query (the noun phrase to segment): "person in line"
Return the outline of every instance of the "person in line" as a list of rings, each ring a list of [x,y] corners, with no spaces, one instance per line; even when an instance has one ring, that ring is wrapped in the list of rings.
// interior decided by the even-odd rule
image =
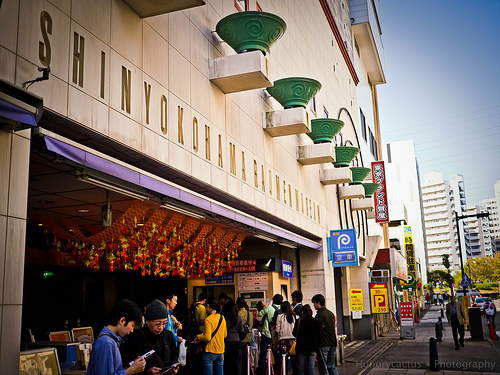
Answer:
[[[314,375],[314,370],[316,354],[319,348],[319,340],[321,328],[318,321],[312,317],[312,309],[308,303],[301,308],[301,317],[296,322],[293,333],[296,338],[296,375]]]
[[[158,375],[163,373],[166,368],[176,364],[178,357],[178,349],[172,332],[164,329],[167,323],[168,312],[164,303],[157,299],[155,299],[147,306],[145,316],[146,323],[143,328],[132,333],[124,342],[122,349],[122,358],[125,363],[136,357],[144,354],[152,350],[156,351],[146,361],[146,365],[142,374],[146,375]],[[179,367],[175,367],[169,374],[176,373]]]
[[[196,335],[195,342],[199,343],[202,341],[206,342],[205,350],[202,355],[202,375],[223,375],[224,371],[223,368],[224,360],[225,344],[224,340],[227,335],[227,331],[225,319],[220,313],[220,306],[217,300],[213,299],[207,303],[206,308],[208,316],[205,321],[203,334]]]
[[[290,348],[294,341],[293,330],[296,320],[296,316],[289,302],[285,301],[281,303],[281,313],[277,316],[276,323],[276,331],[278,343],[277,351],[277,355],[275,358],[277,371],[278,370],[281,374],[283,354],[288,354]]]
[[[236,303],[238,310],[238,315],[241,319],[243,324],[247,324],[249,331],[244,338],[240,339],[240,347],[242,359],[240,369],[243,369],[243,372],[246,373],[248,364],[249,355],[249,351],[252,341],[253,319],[253,315],[249,313],[249,308],[245,300],[241,297],[236,299]]]
[[[452,332],[455,345],[455,350],[459,350],[460,346],[464,348],[464,330],[465,312],[463,307],[461,303],[456,301],[456,297],[452,295],[450,302],[446,306],[446,316],[448,321],[452,328]],[[460,337],[458,340],[457,330]]]
[[[196,324],[193,330],[194,333],[197,334],[203,332],[204,328],[205,320],[207,316],[207,313],[205,305],[206,303],[207,297],[206,293],[202,292],[203,293],[200,293],[198,297],[198,301],[194,304],[195,314],[195,318]]]
[[[497,311],[496,306],[493,301],[491,297],[488,297],[487,301],[484,303],[483,308],[483,312],[484,316],[489,323],[492,324],[493,330],[496,333],[495,317]]]
[[[136,356],[132,365],[126,369],[123,368],[123,364],[119,349],[123,337],[133,332],[135,324],[142,322],[142,313],[140,308],[134,302],[125,299],[117,302],[110,313],[107,324],[102,330],[93,344],[93,348],[86,374],[91,375],[128,375],[141,372],[145,369],[146,361],[142,358]]]
[[[302,292],[301,292],[297,290],[293,292],[292,292],[291,296],[292,300],[292,305],[294,312],[297,317],[300,317],[301,315],[302,304],[303,296]]]
[[[258,370],[258,375],[264,375],[266,371],[266,360],[268,348],[272,346],[272,335],[271,330],[273,330],[272,326],[274,326],[277,316],[280,310],[280,306],[284,298],[279,294],[275,294],[273,297],[273,305],[267,305],[264,300],[259,302],[257,307],[258,313],[258,317],[262,317],[263,326],[262,326],[260,346],[260,352]]]
[[[178,300],[178,296],[172,293],[168,293],[166,299],[166,306],[168,314],[167,320],[167,324],[164,329],[171,331],[174,335],[175,340],[178,345],[184,341],[184,339],[177,335],[178,330],[182,330],[182,325],[173,315],[173,311],[177,304]]]
[[[225,339],[225,345],[224,374],[234,374],[241,375],[241,362],[242,352],[240,342],[240,335],[243,331],[243,325],[242,320],[238,313],[236,305],[232,299],[228,299],[222,308],[221,312],[227,324],[227,336]]]
[[[318,352],[318,368],[320,375],[338,375],[338,371],[335,364],[336,362],[336,349],[337,343],[335,329],[335,317],[333,313],[325,307],[325,297],[321,294],[317,294],[312,297],[312,302],[317,312],[315,318],[318,322],[321,328],[320,335],[320,340]]]
[[[225,304],[229,301],[230,301],[234,303],[233,299],[228,296],[225,292],[221,292],[218,297],[219,303],[221,307],[221,312],[224,307]]]

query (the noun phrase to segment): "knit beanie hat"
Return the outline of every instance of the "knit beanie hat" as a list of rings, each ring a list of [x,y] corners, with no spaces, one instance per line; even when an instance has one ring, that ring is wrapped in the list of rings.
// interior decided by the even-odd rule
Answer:
[[[155,299],[148,305],[146,311],[145,316],[145,320],[149,320],[150,321],[160,319],[166,319],[168,316],[167,308],[163,302],[157,299]]]

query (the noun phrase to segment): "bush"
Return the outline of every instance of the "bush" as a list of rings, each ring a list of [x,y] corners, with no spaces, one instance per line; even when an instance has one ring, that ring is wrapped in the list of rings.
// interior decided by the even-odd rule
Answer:
[[[495,283],[477,283],[476,286],[477,289],[486,290],[491,290],[495,287],[498,286],[498,283],[494,282]]]

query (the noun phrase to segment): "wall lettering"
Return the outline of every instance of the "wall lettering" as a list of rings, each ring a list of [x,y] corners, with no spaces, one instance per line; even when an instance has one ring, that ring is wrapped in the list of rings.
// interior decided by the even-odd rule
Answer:
[[[85,42],[84,37],[80,36],[78,33],[74,32],[74,37],[73,60],[73,83],[77,84],[81,87],[83,87],[84,60]]]
[[[236,153],[235,146],[235,145],[231,143],[229,143],[230,161],[230,173],[233,173],[231,174],[236,175],[236,158],[235,151]]]
[[[168,134],[167,133],[167,103],[168,105],[167,100],[165,95],[161,95],[160,103],[161,111],[161,130],[164,135]]]
[[[40,24],[43,41],[39,41],[39,59],[42,65],[49,67],[51,60],[51,47],[48,35],[52,35],[52,20],[50,15],[47,11],[42,11],[40,15]]]
[[[184,145],[183,128],[183,113],[184,109],[182,107],[178,106],[178,142],[183,145]]]
[[[146,105],[146,111],[145,109],[146,115],[146,124],[149,124],[150,103],[151,91],[151,85],[147,84],[144,80],[145,103]]]
[[[126,111],[126,112],[130,114],[131,112],[131,108],[130,110],[131,104],[131,71],[126,68],[127,67],[122,66],[122,86],[121,105],[121,109]]]
[[[101,73],[100,92],[100,97],[104,99],[105,95],[104,91],[105,89],[105,52],[103,51],[101,51]]]
[[[205,125],[205,158],[210,161],[211,160],[210,143],[210,127],[207,125]]]
[[[198,151],[199,146],[198,129],[198,121],[196,117],[193,117],[193,151],[197,153]]]
[[[223,154],[222,147],[222,138],[220,134],[219,133],[218,140],[218,166],[222,168],[223,168],[223,157],[222,152]]]
[[[258,161],[254,160],[254,185],[257,189],[259,187],[258,180],[258,167],[257,162]]]
[[[242,152],[242,180],[245,181],[246,181],[246,177],[245,160],[245,155],[243,150]]]

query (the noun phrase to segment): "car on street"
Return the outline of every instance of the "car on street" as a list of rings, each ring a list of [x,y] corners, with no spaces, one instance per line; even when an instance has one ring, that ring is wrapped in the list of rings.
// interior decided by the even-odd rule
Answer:
[[[477,307],[479,307],[481,310],[482,311],[484,304],[487,300],[487,298],[485,297],[477,297],[474,302],[474,306]]]

